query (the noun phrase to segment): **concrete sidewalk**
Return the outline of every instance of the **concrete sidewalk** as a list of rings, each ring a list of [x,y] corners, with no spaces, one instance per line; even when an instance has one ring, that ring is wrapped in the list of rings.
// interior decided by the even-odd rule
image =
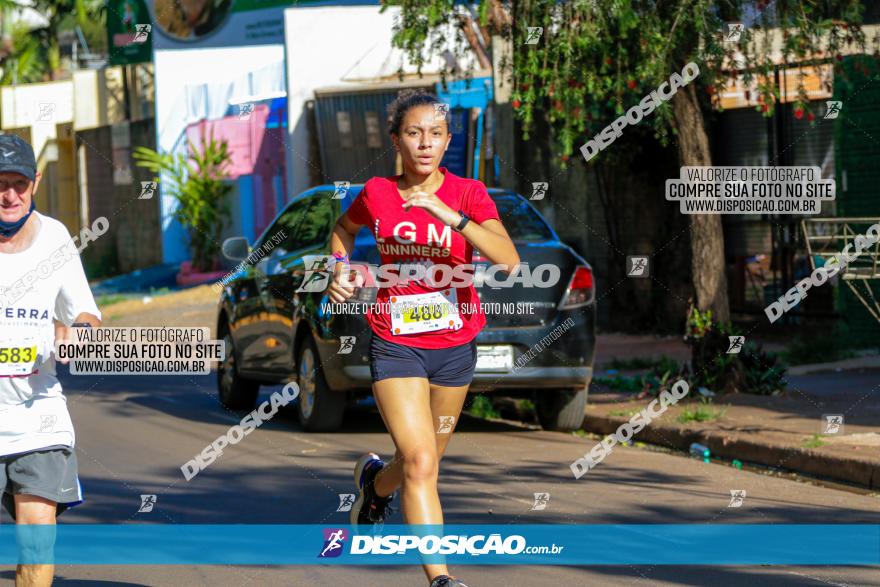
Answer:
[[[694,388],[688,396],[636,436],[636,440],[687,452],[692,442],[708,446],[713,456],[758,464],[782,471],[792,471],[880,490],[880,382],[880,357],[864,358],[852,363],[802,366],[798,375],[786,375],[787,391],[780,396],[761,396],[746,394],[716,395],[710,404],[701,404]],[[612,433],[634,413],[646,407],[653,397],[637,398],[638,394],[609,391],[606,387],[593,383],[583,425],[587,431],[604,435]],[[698,408],[708,411],[714,418],[703,422],[679,420],[683,412]],[[836,434],[825,433],[827,415],[843,415],[843,426]]]

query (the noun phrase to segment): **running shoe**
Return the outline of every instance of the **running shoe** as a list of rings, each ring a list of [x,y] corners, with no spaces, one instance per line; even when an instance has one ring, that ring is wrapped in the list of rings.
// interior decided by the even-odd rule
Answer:
[[[459,580],[453,577],[446,575],[439,575],[431,582],[430,587],[467,587],[467,585]]]
[[[386,497],[381,497],[376,494],[374,488],[374,481],[377,474],[386,465],[375,453],[369,453],[364,455],[358,460],[354,470],[354,480],[359,489],[359,495],[350,512],[350,523],[355,526],[360,525],[372,526],[383,524],[385,519],[393,512],[390,503],[393,499],[393,494]]]

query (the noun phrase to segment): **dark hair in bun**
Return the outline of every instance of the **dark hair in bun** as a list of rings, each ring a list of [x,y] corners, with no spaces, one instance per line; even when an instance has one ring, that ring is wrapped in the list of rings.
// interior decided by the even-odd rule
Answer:
[[[447,130],[449,127],[449,116],[448,105],[440,101],[439,97],[420,89],[406,89],[399,92],[397,97],[388,107],[388,130],[390,134],[399,135],[402,122],[404,117],[408,111],[416,107],[428,105],[435,107],[438,103],[446,106],[443,117],[447,125]]]

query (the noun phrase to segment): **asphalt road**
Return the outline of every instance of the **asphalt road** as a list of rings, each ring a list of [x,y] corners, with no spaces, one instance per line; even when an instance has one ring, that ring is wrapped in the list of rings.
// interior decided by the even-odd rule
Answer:
[[[206,470],[187,483],[179,467],[243,416],[225,411],[215,399],[214,377],[66,377],[62,378],[76,429],[80,475],[87,502],[61,517],[63,523],[165,523],[346,524],[348,513],[336,513],[339,493],[353,493],[351,476],[354,460],[368,449],[388,456],[393,449],[377,412],[367,409],[348,414],[343,433],[310,434],[300,431],[292,414],[283,413],[228,450]],[[701,462],[681,456],[632,447],[619,448],[596,469],[578,481],[572,477],[568,464],[595,444],[595,439],[464,418],[441,465],[441,492],[447,523],[699,523],[880,523],[880,498]],[[861,567],[760,567],[646,566],[532,567],[466,565],[452,569],[472,587],[545,585],[556,587],[571,585],[880,585],[880,569]],[[240,586],[244,585],[415,586],[426,585],[419,567],[315,566],[58,566],[56,585]],[[157,494],[157,505],[151,513],[138,513],[141,494]],[[728,508],[731,489],[746,489],[747,497],[741,508]],[[532,511],[535,491],[552,495],[545,511]],[[0,567],[0,583],[11,585],[14,571]],[[397,512],[388,523],[404,523]]]

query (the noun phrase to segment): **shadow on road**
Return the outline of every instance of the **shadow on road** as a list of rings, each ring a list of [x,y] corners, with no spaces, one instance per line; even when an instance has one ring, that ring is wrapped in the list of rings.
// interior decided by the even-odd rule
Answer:
[[[62,575],[56,574],[53,585],[61,585],[69,587],[151,587],[147,584],[141,583],[135,583],[124,581],[108,581],[93,579],[67,579]],[[15,570],[11,571],[0,571],[0,579],[7,579],[11,581],[15,581]]]

